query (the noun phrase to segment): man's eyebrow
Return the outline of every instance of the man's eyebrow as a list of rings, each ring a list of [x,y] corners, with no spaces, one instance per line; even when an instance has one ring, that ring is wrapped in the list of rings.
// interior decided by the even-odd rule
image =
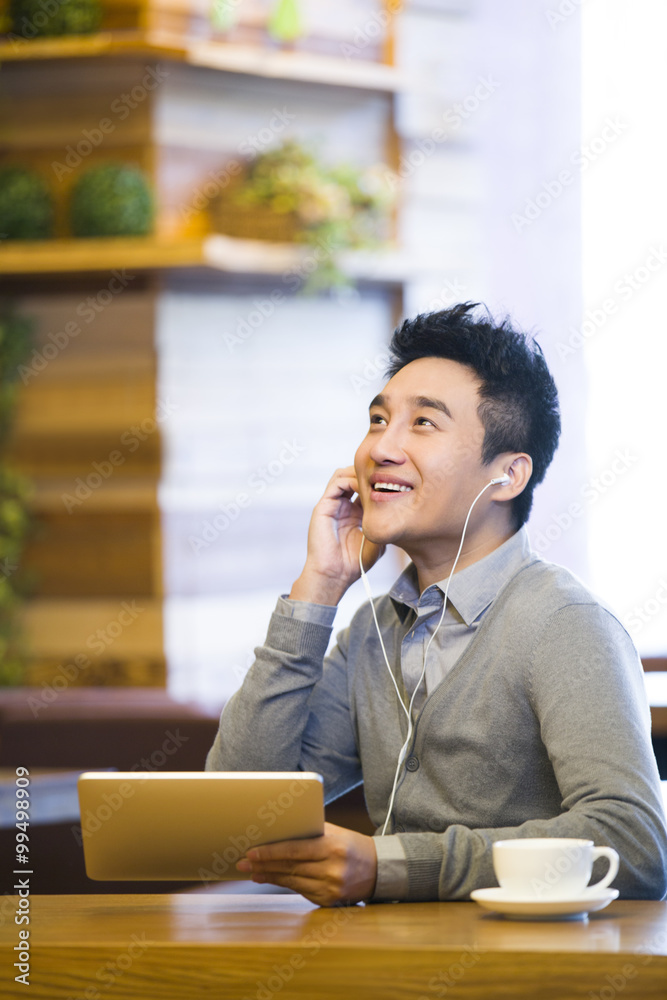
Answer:
[[[452,420],[453,418],[451,412],[445,403],[440,400],[423,396],[418,396],[410,398],[409,402],[416,408],[433,408],[443,413]],[[375,407],[387,407],[387,398],[381,393],[374,397],[369,406],[369,410]]]
[[[432,408],[442,412],[451,419],[453,419],[451,412],[447,406],[443,401],[423,396],[413,397],[411,401],[416,407]]]

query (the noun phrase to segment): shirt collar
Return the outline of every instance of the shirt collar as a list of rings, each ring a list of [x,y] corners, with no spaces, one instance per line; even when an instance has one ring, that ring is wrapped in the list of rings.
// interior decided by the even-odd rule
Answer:
[[[534,558],[526,528],[522,527],[504,543],[488,555],[452,576],[447,602],[452,604],[468,627],[483,614],[503,587],[513,578],[520,569]],[[417,570],[411,562],[394,584],[389,593],[401,621],[405,621],[410,609],[416,610],[428,604],[441,607],[441,599],[444,594],[447,582],[446,578],[431,585],[420,596],[417,578]]]

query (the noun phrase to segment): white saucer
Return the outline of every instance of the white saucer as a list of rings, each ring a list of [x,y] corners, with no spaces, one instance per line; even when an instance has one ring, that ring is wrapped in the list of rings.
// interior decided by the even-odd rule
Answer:
[[[470,895],[482,907],[515,919],[530,920],[567,919],[582,919],[589,912],[602,909],[619,896],[619,891],[615,889],[598,889],[594,887],[587,889],[576,898],[559,900],[535,900],[523,899],[508,895],[502,888],[495,887],[472,891]]]

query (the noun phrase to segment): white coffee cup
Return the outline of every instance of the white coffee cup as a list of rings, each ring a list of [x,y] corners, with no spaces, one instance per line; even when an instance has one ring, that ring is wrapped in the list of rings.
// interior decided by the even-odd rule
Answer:
[[[501,887],[510,896],[527,900],[543,900],[576,899],[587,889],[602,889],[610,885],[618,872],[619,856],[612,847],[595,847],[592,840],[572,838],[543,838],[519,839],[498,841],[493,844],[493,861],[495,873]],[[609,869],[604,878],[592,886],[588,886],[594,861],[605,856],[609,862]]]

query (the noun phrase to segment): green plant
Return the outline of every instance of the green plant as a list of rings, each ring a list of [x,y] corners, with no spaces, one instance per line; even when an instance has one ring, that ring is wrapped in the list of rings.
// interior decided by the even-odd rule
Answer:
[[[18,366],[27,355],[32,334],[32,322],[16,313],[10,304],[0,304],[0,685],[14,684],[20,681],[24,665],[18,614],[22,598],[22,586],[19,571],[20,559],[30,522],[27,506],[31,487],[26,479],[8,468],[4,460],[4,448],[11,424],[11,417],[15,401],[16,380]]]
[[[23,38],[30,39],[41,36],[54,36],[91,33],[100,27],[102,15],[102,7],[99,0],[10,0],[10,13],[13,32]]]
[[[277,40],[283,42],[292,42],[304,34],[303,19],[298,0],[277,0],[268,21],[268,32]]]
[[[238,0],[212,0],[212,4],[210,10],[210,17],[211,23],[214,29],[221,32],[226,32],[231,30],[236,24],[238,20]]]
[[[18,166],[5,166],[0,168],[0,237],[10,239],[43,239],[52,236],[54,215],[52,195],[46,182],[41,175],[29,169]]]
[[[393,186],[387,181],[392,172],[382,165],[361,169],[348,165],[329,166],[319,161],[315,155],[297,142],[291,140],[256,157],[249,166],[243,184],[233,197],[238,204],[248,206],[263,206],[277,213],[294,214],[298,220],[301,240],[327,250],[324,259],[307,283],[308,291],[347,283],[332,255],[341,250],[376,246],[387,238],[389,212],[393,202]]]
[[[70,223],[73,234],[80,237],[145,235],[151,231],[153,223],[153,200],[148,180],[143,172],[137,167],[121,163],[106,163],[89,169],[79,177],[72,190],[70,206]]]

